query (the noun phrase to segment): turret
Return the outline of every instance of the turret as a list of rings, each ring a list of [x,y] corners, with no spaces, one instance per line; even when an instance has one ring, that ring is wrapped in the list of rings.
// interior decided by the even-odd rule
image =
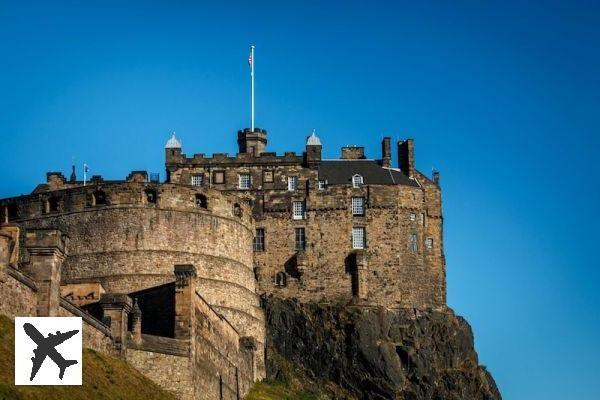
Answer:
[[[238,131],[238,139],[239,153],[245,153],[249,154],[253,156],[260,156],[261,153],[266,152],[267,138],[267,131],[259,128],[254,128],[254,130],[248,129],[250,128],[246,128]]]
[[[320,164],[322,157],[322,145],[320,139],[316,135],[315,130],[313,130],[312,134],[307,137],[306,144],[306,164],[310,167],[316,167]]]

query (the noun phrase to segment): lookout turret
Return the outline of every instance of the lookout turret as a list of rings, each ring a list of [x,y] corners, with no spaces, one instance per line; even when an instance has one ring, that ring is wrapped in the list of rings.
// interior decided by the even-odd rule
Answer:
[[[266,151],[267,139],[267,131],[259,128],[255,128],[252,131],[250,128],[246,128],[238,131],[238,139],[239,153],[246,153],[254,156],[258,156],[262,153]]]

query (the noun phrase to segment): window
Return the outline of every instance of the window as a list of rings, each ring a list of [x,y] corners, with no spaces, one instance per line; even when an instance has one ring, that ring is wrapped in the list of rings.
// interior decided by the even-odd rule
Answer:
[[[306,245],[305,228],[301,227],[302,228],[295,228],[295,250],[298,251],[305,250]]]
[[[293,219],[298,220],[304,219],[305,217],[305,205],[304,201],[293,201]]]
[[[203,186],[204,182],[204,175],[193,175],[191,178],[191,185],[194,186]]]
[[[290,191],[294,191],[298,189],[298,177],[296,176],[289,176],[288,179],[288,190]]]
[[[416,214],[414,213],[410,213],[409,217],[410,221],[415,221],[416,219]]]
[[[233,208],[233,212],[234,216],[239,217],[243,216],[242,215],[242,211],[241,206],[237,203],[235,203]]]
[[[250,189],[251,187],[251,175],[249,174],[240,174],[239,177],[239,186],[238,184],[239,189]]]
[[[18,205],[15,203],[11,203],[6,206],[6,220],[9,222],[14,220],[18,218],[19,217],[18,212]]]
[[[94,200],[93,204],[96,205],[106,205],[107,203],[107,198],[105,192],[98,190],[93,193],[93,200]]]
[[[362,197],[352,197],[352,214],[355,216],[363,216],[365,213],[365,209],[364,205],[366,200]]]
[[[326,185],[326,181],[322,180],[319,180],[318,183],[318,190],[323,191],[321,190],[325,190]]]
[[[265,229],[263,228],[256,228],[256,231],[253,243],[253,250],[256,252],[265,251]]]
[[[426,227],[426,215],[425,213],[421,213],[421,218],[422,226]]]
[[[430,250],[433,248],[433,239],[431,238],[426,238],[425,243],[426,248]]]
[[[363,227],[353,227],[352,232],[352,247],[355,249],[364,249],[365,247],[365,228]]]
[[[411,234],[409,237],[409,248],[411,252],[416,253],[417,251],[417,235],[415,234]]]
[[[225,182],[225,172],[223,171],[214,171],[213,174],[213,183],[218,184],[224,184]]]
[[[52,213],[59,212],[60,203],[60,199],[56,197],[51,197],[53,198],[48,199],[47,208],[47,212]]]
[[[266,171],[263,171],[263,183],[272,183],[273,181],[273,171],[268,170],[264,170]]]
[[[145,192],[146,199],[147,203],[157,204],[157,194],[156,190],[152,189],[146,189]]]
[[[363,178],[362,176],[357,174],[352,177],[352,183],[354,188],[360,188],[363,184]]]
[[[197,208],[200,208],[207,209],[207,205],[208,201],[206,196],[202,194],[196,194],[195,199],[195,204]]]
[[[287,274],[284,272],[280,272],[276,274],[275,279],[275,285],[278,286],[282,286],[282,287],[287,285]]]

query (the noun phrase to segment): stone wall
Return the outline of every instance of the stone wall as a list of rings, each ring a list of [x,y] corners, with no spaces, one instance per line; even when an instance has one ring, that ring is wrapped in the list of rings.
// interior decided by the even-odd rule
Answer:
[[[245,336],[254,336],[260,350],[264,347],[264,318],[259,306],[252,260],[253,220],[249,208],[235,197],[205,188],[196,188],[188,185],[160,184],[134,181],[126,182],[100,182],[92,182],[87,186],[62,187],[53,182],[53,190],[38,189],[36,194],[9,199],[0,200],[0,207],[18,209],[12,221],[24,228],[57,228],[70,238],[68,255],[62,267],[62,281],[67,284],[82,283],[100,283],[108,293],[131,293],[174,281],[173,265],[194,264],[198,273],[197,287],[210,304],[223,308],[237,329]],[[199,205],[196,196],[204,196],[205,204]],[[23,250],[21,257],[26,263],[28,254]],[[153,199],[147,196],[151,191]]]
[[[13,319],[18,316],[36,316],[37,292],[34,282],[21,272],[11,267],[0,268],[0,313]]]
[[[188,185],[194,176],[202,176],[204,184],[218,190],[237,194],[243,202],[251,205],[256,227],[265,230],[265,249],[254,253],[254,265],[260,292],[314,302],[347,302],[395,307],[423,308],[444,306],[446,301],[441,202],[441,192],[438,184],[414,169],[414,158],[412,143],[410,147],[402,148],[410,162],[410,167],[406,172],[412,185],[388,184],[366,184],[358,189],[349,184],[326,185],[324,190],[318,189],[318,160],[308,160],[310,145],[303,157],[290,152],[280,157],[271,152],[255,156],[243,152],[233,157],[215,153],[211,158],[199,153],[189,158],[178,149],[167,149],[166,159],[169,181]],[[357,252],[352,247],[352,227],[365,227],[367,247],[360,253],[364,263],[360,268],[352,264]],[[362,197],[366,200],[364,216],[353,216],[351,206],[353,197]],[[307,216],[303,219],[294,219],[292,213],[293,201],[305,201]],[[304,228],[306,236],[306,249],[298,252],[295,247],[295,228]],[[344,153],[346,159],[364,159],[364,149],[360,147],[348,147]],[[240,174],[251,175],[252,189],[244,190],[237,188]],[[245,309],[246,315],[229,316],[226,308],[216,301],[220,311],[233,320],[252,318],[253,312]],[[224,290],[219,290],[219,285],[211,283],[204,293],[212,300],[212,292],[217,299]],[[288,176],[298,176],[297,190],[288,190]],[[216,174],[223,174],[224,181],[216,181]],[[388,166],[390,150],[384,146]],[[411,239],[412,234],[417,239],[413,246]],[[238,291],[234,296],[244,295]]]
[[[63,317],[81,317],[83,324],[83,346],[105,354],[113,354],[113,343],[111,333],[109,327],[108,327],[81,309],[65,299],[61,299],[58,316]]]
[[[186,356],[169,354],[165,352],[148,351],[129,348],[127,351],[127,361],[147,377],[163,388],[173,393],[181,400],[188,400],[195,399],[194,394],[194,385],[192,378],[190,358]]]
[[[230,322],[216,312],[200,295],[196,294],[194,301],[195,312],[194,341],[194,385],[197,399],[236,399],[243,398],[248,391],[254,380],[254,374],[253,365],[247,362],[253,359],[244,356],[246,349],[240,345],[240,335]]]

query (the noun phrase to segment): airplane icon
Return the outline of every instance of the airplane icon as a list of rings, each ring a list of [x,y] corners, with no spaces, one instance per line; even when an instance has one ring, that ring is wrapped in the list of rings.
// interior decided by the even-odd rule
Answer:
[[[30,323],[25,323],[23,326],[25,333],[39,346],[33,350],[35,356],[31,358],[32,364],[32,369],[30,379],[31,382],[36,375],[47,356],[60,368],[59,377],[62,381],[66,368],[79,362],[75,360],[65,360],[63,356],[55,349],[55,347],[77,334],[80,330],[74,330],[63,333],[57,331],[55,335],[50,333],[46,338]]]

